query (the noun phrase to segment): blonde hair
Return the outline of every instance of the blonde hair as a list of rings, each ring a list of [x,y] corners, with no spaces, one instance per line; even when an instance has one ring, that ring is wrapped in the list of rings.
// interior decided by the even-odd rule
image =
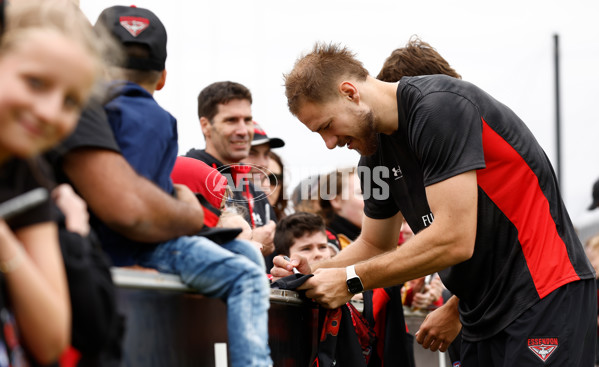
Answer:
[[[8,3],[6,9],[6,24],[5,31],[0,44],[0,54],[14,47],[22,38],[23,33],[32,30],[54,30],[72,39],[77,41],[89,52],[100,59],[101,51],[98,46],[99,42],[89,21],[81,11],[72,1],[64,0],[19,0],[19,1]]]
[[[7,4],[6,9],[5,31],[0,42],[0,57],[9,52],[27,38],[32,32],[41,31],[45,32],[53,31],[64,36],[80,45],[92,58],[96,66],[96,80],[100,79],[106,69],[106,65],[104,61],[104,55],[111,55],[118,54],[119,48],[111,38],[103,34],[102,30],[95,30],[87,18],[72,0],[20,0]]]
[[[311,53],[301,56],[296,62],[291,72],[284,75],[285,83],[285,91],[289,109],[292,114],[297,115],[304,102],[323,103],[332,99],[336,94],[336,85],[342,78],[352,77],[360,81],[366,80],[369,74],[362,64],[348,48],[335,44],[316,43]]]

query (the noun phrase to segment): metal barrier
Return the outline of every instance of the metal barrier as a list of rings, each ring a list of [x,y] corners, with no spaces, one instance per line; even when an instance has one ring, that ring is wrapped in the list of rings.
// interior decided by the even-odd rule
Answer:
[[[227,367],[227,355],[226,304],[219,299],[207,298],[199,294],[182,284],[178,276],[152,272],[113,268],[112,273],[114,281],[117,286],[117,300],[119,309],[126,317],[126,326],[124,342],[124,366],[163,367],[175,366],[180,367],[186,366]],[[274,367],[309,366],[311,359],[315,354],[317,343],[318,311],[314,304],[303,301],[296,292],[272,289],[270,298],[271,304],[269,312],[269,341]]]
[[[126,326],[124,342],[124,366],[146,367],[159,366],[227,367],[227,355],[226,304],[219,299],[207,298],[184,285],[178,276],[154,272],[113,268],[112,273],[114,281],[117,286],[118,307],[126,317]],[[318,340],[318,310],[314,304],[301,299],[297,292],[271,289],[269,317],[269,341],[274,367],[308,367],[316,351]],[[443,367],[450,366],[443,353],[427,351],[415,342],[414,348],[417,367]],[[407,326],[412,334],[417,331],[426,314],[420,311],[414,312],[405,307],[404,312]],[[354,304],[360,309],[360,304]]]

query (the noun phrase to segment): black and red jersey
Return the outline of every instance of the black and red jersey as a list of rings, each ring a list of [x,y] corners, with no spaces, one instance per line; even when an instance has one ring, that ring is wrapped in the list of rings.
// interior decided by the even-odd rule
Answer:
[[[425,187],[471,170],[476,170],[478,183],[478,217],[476,242],[472,258],[442,271],[441,277],[446,287],[460,298],[460,311],[464,340],[477,341],[493,335],[505,327],[531,306],[560,286],[581,279],[593,278],[594,274],[563,203],[550,161],[526,125],[513,111],[470,83],[445,76],[402,77],[397,92],[399,121],[397,130],[392,135],[378,134],[378,152],[360,160],[360,171],[365,199],[365,214],[372,218],[388,218],[401,211],[415,233],[429,226],[434,218],[426,199]]]

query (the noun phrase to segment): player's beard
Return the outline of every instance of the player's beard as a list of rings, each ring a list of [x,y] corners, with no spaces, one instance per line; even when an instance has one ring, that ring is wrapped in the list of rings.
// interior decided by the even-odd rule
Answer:
[[[378,148],[378,144],[377,133],[375,129],[375,119],[372,110],[367,110],[369,111],[360,113],[361,117],[360,122],[359,121],[361,131],[360,136],[360,147],[356,147],[356,150],[363,156],[369,156],[375,153]]]

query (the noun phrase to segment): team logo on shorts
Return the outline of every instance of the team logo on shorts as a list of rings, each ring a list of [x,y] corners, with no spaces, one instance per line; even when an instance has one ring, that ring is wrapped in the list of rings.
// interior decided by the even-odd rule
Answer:
[[[529,338],[527,344],[528,348],[539,358],[540,358],[544,363],[559,346],[558,338]]]
[[[453,362],[452,367],[460,367],[462,366],[460,361],[455,361],[457,362]]]

